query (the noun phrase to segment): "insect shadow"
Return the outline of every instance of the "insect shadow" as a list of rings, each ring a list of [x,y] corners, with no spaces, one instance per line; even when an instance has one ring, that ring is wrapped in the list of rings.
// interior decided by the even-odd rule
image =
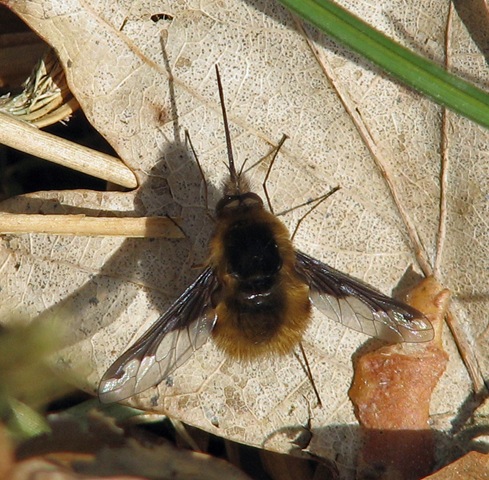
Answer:
[[[143,294],[148,304],[163,310],[171,299],[179,295],[182,286],[191,281],[195,271],[187,267],[189,262],[197,266],[204,261],[207,251],[206,242],[188,238],[178,239],[158,238],[152,239],[128,238],[121,242],[113,240],[120,245],[95,274],[80,268],[79,277],[83,276],[82,285],[60,299],[38,317],[37,322],[57,317],[62,325],[62,346],[66,347],[100,335],[107,335],[113,322],[126,311],[130,311]],[[208,238],[212,229],[212,223],[206,217],[201,195],[202,187],[201,175],[192,156],[183,142],[168,142],[158,163],[148,173],[148,180],[140,186],[134,200],[134,210],[123,212],[124,216],[168,216],[181,218],[180,224],[185,232],[196,230],[202,238]],[[55,200],[29,199],[30,211],[42,213],[52,213],[83,214],[89,216],[118,216],[112,211],[95,210],[64,205]],[[109,358],[114,355],[114,351],[125,348],[134,332],[128,331],[110,333],[115,340],[115,345],[107,347],[105,354]],[[87,239],[87,250],[96,250],[100,243],[111,243],[111,239]],[[44,295],[50,291],[49,282],[45,280]],[[82,252],[71,252],[72,256],[82,255]],[[210,197],[218,195],[210,191]],[[133,311],[128,318],[138,313]],[[142,284],[144,293],[140,293]],[[167,301],[162,300],[166,295]]]
[[[119,212],[109,210],[86,208],[63,204],[56,200],[29,198],[27,208],[31,212],[48,214],[52,213],[81,214],[88,216],[167,216],[180,218],[179,224],[184,232],[196,233],[180,239],[158,238],[94,239],[89,237],[83,251],[69,251],[70,239],[61,239],[57,247],[69,250],[68,257],[96,257],[97,248],[106,249],[106,244],[112,242],[117,245],[109,258],[104,258],[102,267],[94,266],[98,273],[91,273],[88,261],[82,261],[79,270],[75,259],[76,287],[67,295],[55,300],[54,304],[42,312],[35,321],[42,322],[60,319],[56,324],[60,347],[64,349],[57,362],[59,367],[65,365],[70,374],[74,363],[81,370],[77,382],[90,391],[99,379],[91,364],[105,364],[118,353],[124,350],[137,332],[137,327],[129,322],[135,316],[145,318],[145,312],[164,311],[181,292],[182,288],[194,278],[196,269],[188,268],[189,263],[197,267],[203,263],[207,255],[208,241],[213,225],[206,215],[202,175],[178,124],[178,112],[174,106],[167,112],[174,126],[172,140],[160,133],[158,141],[164,145],[154,166],[145,175],[146,181],[139,186],[131,206]],[[210,200],[218,198],[218,191],[211,185],[206,185]],[[51,287],[48,279],[44,279],[41,295],[50,295]],[[121,317],[127,319],[128,329],[122,329],[118,325]],[[170,89],[171,104],[175,105],[174,94],[170,75]],[[111,192],[113,196],[121,195],[122,204],[125,193]],[[57,272],[53,263],[53,278]],[[66,348],[75,345],[81,345],[75,349]]]

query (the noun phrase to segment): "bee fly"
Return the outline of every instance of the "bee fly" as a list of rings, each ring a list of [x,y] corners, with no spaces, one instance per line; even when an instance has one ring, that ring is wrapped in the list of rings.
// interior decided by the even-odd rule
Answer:
[[[211,336],[218,347],[230,358],[246,361],[265,356],[283,355],[292,351],[300,342],[310,322],[312,304],[328,316],[348,327],[390,342],[423,342],[433,339],[433,327],[422,313],[399,301],[388,297],[361,281],[353,278],[293,248],[288,229],[277,217],[265,209],[261,198],[252,192],[244,175],[235,169],[221,81],[216,65],[217,80],[224,122],[229,161],[229,179],[224,188],[224,192],[216,207],[216,226],[210,245],[210,252],[207,266],[196,279],[142,337],[115,361],[105,373],[100,383],[99,396],[102,402],[115,402],[132,396],[158,384],[180,365]]]

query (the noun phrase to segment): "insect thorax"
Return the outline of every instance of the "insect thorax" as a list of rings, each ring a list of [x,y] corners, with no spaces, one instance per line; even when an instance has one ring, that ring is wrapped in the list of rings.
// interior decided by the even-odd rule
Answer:
[[[309,320],[310,306],[307,287],[297,276],[295,270],[295,254],[286,227],[273,215],[265,210],[259,196],[250,192],[241,196],[225,196],[216,210],[218,214],[218,221],[212,242],[210,263],[215,269],[220,287],[215,297],[218,320],[213,334],[217,344],[233,357],[244,359],[271,353],[287,353],[300,340]]]

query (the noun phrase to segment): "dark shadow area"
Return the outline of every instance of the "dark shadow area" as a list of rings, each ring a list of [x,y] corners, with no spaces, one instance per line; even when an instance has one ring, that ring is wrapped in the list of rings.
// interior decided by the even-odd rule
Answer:
[[[52,417],[50,424],[53,432],[38,436],[24,442],[16,452],[18,460],[22,460],[47,454],[56,456],[56,452],[63,453],[68,451],[78,460],[75,464],[75,472],[96,475],[101,473],[93,465],[96,461],[84,461],[77,458],[76,453],[93,454],[99,456],[103,461],[109,459],[109,467],[104,474],[112,476],[116,474],[141,474],[141,471],[131,471],[132,465],[123,461],[132,448],[135,455],[139,454],[142,463],[147,462],[152,465],[155,459],[151,457],[150,451],[169,444],[176,447],[175,454],[189,447],[176,430],[169,419],[145,425],[134,425],[128,420],[123,432],[110,428],[110,421],[101,414],[88,416],[83,420],[67,413]],[[266,451],[254,447],[230,441],[189,426],[185,426],[186,433],[198,444],[199,449],[212,457],[207,460],[212,469],[212,459],[221,459],[232,464],[255,480],[270,480],[280,478],[276,473],[287,471],[296,475],[287,478],[308,479],[339,480],[338,471],[332,463],[303,453],[300,457]],[[179,478],[180,468],[176,465],[169,465],[169,470]],[[115,459],[121,460],[112,462],[106,453],[111,449]],[[184,468],[188,476],[190,457]],[[157,478],[168,478],[162,470]],[[118,457],[117,449],[122,449]],[[141,446],[134,449],[136,443]],[[110,416],[110,412],[104,412]]]
[[[489,427],[470,428],[464,431],[463,438],[459,436],[454,437],[450,434],[434,430],[363,430],[357,425],[329,425],[309,431],[306,427],[297,426],[285,427],[275,432],[264,442],[263,446],[276,435],[289,437],[292,443],[297,443],[297,448],[291,448],[290,454],[303,457],[308,455],[312,458],[317,458],[307,453],[306,447],[293,439],[302,437],[307,430],[313,442],[313,436],[317,435],[325,439],[331,439],[331,445],[335,444],[346,446],[346,441],[361,445],[358,460],[356,457],[347,459],[339,450],[334,458],[326,459],[320,458],[321,463],[328,464],[339,471],[341,479],[348,475],[370,480],[385,478],[386,472],[404,472],[399,478],[414,480],[422,478],[452,463],[471,451],[476,451],[482,453],[488,453],[486,448],[477,441],[477,436],[489,434]],[[358,463],[356,468],[351,467],[352,463]]]
[[[5,2],[0,4],[0,30],[2,55],[0,55],[0,97],[8,94],[15,95],[23,91],[21,83],[25,81],[38,61],[44,54],[49,49],[49,45],[34,32],[16,15],[7,7]]]
[[[82,277],[81,286],[57,301],[49,308],[41,313],[37,321],[59,318],[62,322],[64,334],[61,346],[66,347],[91,338],[118,318],[135,300],[143,286],[147,303],[163,313],[197,275],[207,256],[208,245],[213,225],[207,214],[202,186],[205,180],[184,139],[183,128],[179,125],[171,72],[169,72],[169,90],[174,139],[168,139],[158,161],[148,173],[146,181],[137,189],[132,210],[115,211],[87,208],[64,204],[57,198],[15,197],[1,203],[1,210],[7,212],[21,209],[25,213],[60,214],[84,214],[88,216],[169,216],[181,218],[181,227],[188,238],[180,239],[125,239],[120,246],[104,263],[97,274],[82,273],[84,268],[74,270],[74,276]],[[59,169],[44,161],[32,165],[36,160],[30,158],[26,160],[26,176],[19,175],[23,170],[17,158],[0,158],[1,178],[5,185],[4,197],[19,193],[68,188],[83,194],[85,190],[106,190],[106,183],[66,169]],[[80,114],[69,122],[69,127],[58,125],[51,128],[51,132],[107,153],[114,153],[110,147]],[[125,350],[132,333],[124,331],[118,345],[115,337],[112,352],[108,344],[105,361],[112,361]],[[36,283],[39,296],[52,297],[50,279],[37,279],[29,280]],[[209,204],[212,209],[220,194],[208,185]],[[55,249],[48,260],[54,260],[53,273],[57,270]],[[62,263],[70,263],[70,255],[61,254]],[[63,240],[61,249],[69,248],[70,241]],[[191,233],[196,231],[200,237],[196,240]],[[74,251],[74,258],[84,253]],[[15,188],[16,177],[21,188]],[[70,359],[64,361],[69,370]],[[165,264],[166,268],[158,268],[159,263]],[[7,236],[5,240],[8,246],[11,239]],[[195,268],[188,268],[189,261]]]
[[[132,300],[121,295],[127,282],[133,282],[146,288],[148,302],[156,303],[163,313],[173,300],[161,306],[161,299],[155,300],[163,293],[175,300],[200,271],[185,271],[189,257],[195,258],[196,265],[207,257],[207,244],[198,244],[194,248],[194,238],[176,239],[157,238],[153,239],[128,239],[124,240],[122,244],[102,266],[99,274],[91,276],[85,284],[41,314],[40,320],[54,316],[60,311],[69,340],[64,346],[72,345],[84,339],[90,338],[101,329],[105,328],[126,309]],[[178,178],[189,185],[202,182],[201,174],[186,146],[178,140],[168,144],[162,153],[160,162],[151,169],[147,180],[138,190],[134,204],[135,210],[116,213],[62,205],[57,200],[33,199],[23,199],[25,213],[85,214],[91,216],[160,216],[168,215],[182,218],[182,228],[185,233],[192,230],[194,221],[206,220],[209,239],[213,223],[207,218],[202,198],[201,219],[185,218],[184,209],[180,204],[172,200],[171,187],[165,179],[169,171],[179,171]],[[154,198],[153,193],[163,200],[160,207],[153,209],[147,201]],[[173,267],[171,271],[158,269],[157,264],[162,259]],[[90,326],[83,322],[85,318],[94,320]],[[63,315],[63,312],[76,312],[76,315]],[[3,211],[8,211],[8,203],[2,206]],[[209,197],[213,198],[217,195],[212,191]]]

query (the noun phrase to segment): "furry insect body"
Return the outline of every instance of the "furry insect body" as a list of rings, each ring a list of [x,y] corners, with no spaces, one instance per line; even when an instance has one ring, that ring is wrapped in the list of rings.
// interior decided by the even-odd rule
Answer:
[[[217,319],[212,335],[215,342],[228,356],[241,360],[250,360],[258,357],[289,353],[300,341],[309,324],[311,313],[308,286],[298,277],[295,267],[295,252],[287,229],[277,217],[264,209],[263,203],[259,196],[251,192],[236,195],[223,196],[216,209],[217,224],[210,248],[210,265],[215,272],[219,285],[214,297]]]
[[[194,281],[155,322],[152,327],[119,357],[107,370],[100,382],[99,397],[102,402],[120,401],[155,386],[181,365],[212,336],[217,346],[231,358],[246,361],[259,357],[287,354],[299,344],[310,322],[312,304],[329,317],[352,329],[392,342],[423,342],[433,339],[433,327],[423,314],[400,301],[390,298],[362,281],[351,277],[293,248],[288,230],[277,217],[265,209],[261,198],[250,190],[247,179],[235,169],[220,77],[216,67],[228,152],[229,181],[224,185],[223,196],[216,206],[217,223],[211,240],[208,264]],[[308,375],[320,401],[309,371]]]

